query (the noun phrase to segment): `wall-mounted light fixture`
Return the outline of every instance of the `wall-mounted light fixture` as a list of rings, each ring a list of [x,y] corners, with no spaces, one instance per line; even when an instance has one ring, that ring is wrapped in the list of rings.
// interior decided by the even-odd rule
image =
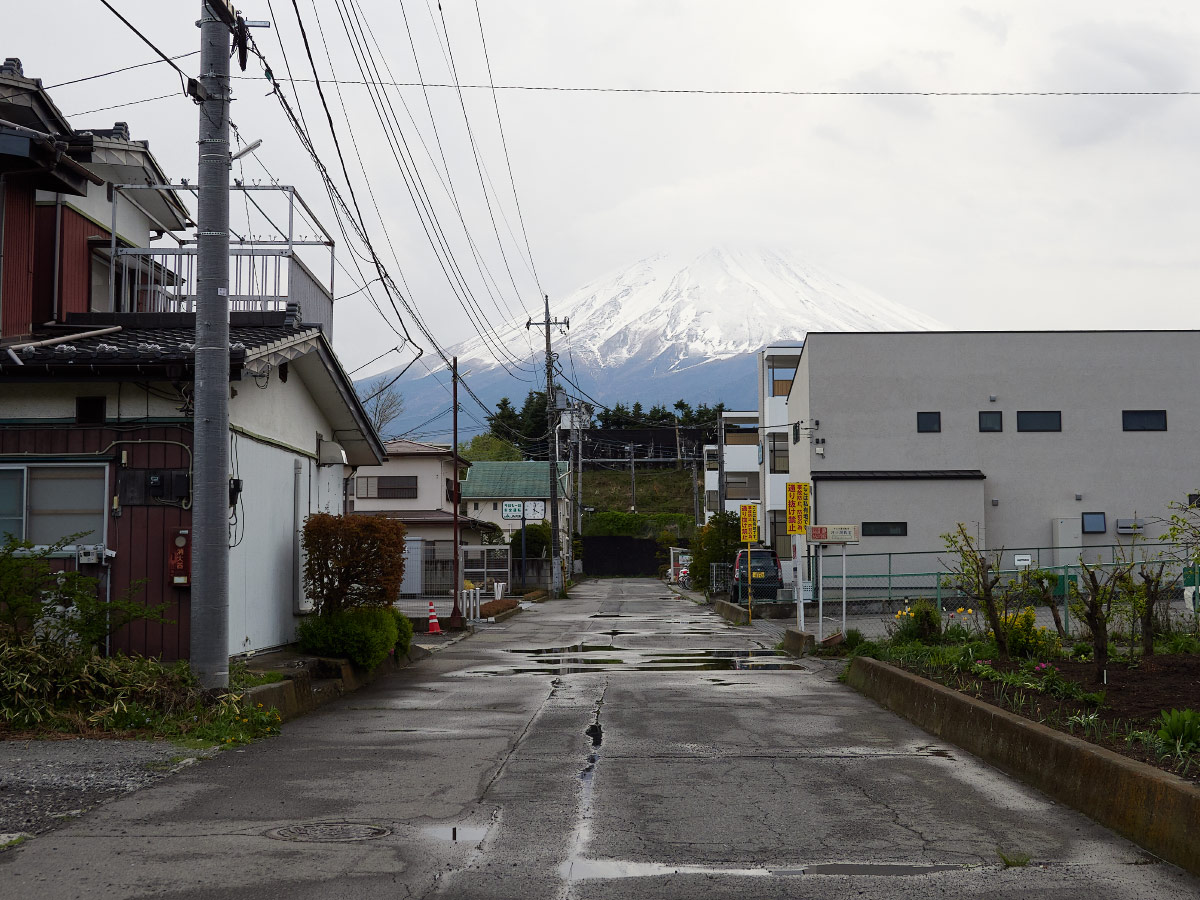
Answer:
[[[994,507],[998,507],[999,503],[999,499],[997,498],[992,498],[991,501],[991,505]]]

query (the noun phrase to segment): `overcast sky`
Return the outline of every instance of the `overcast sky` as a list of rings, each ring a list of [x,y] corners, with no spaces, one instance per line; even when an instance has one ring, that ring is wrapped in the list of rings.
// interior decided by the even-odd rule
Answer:
[[[1200,96],[1065,97],[774,96],[502,90],[496,92],[521,210],[540,284],[554,302],[593,277],[664,249],[722,243],[777,245],[957,328],[1200,328],[1196,289],[1200,260]],[[759,0],[479,0],[492,73],[497,86],[749,91],[1200,91],[1200,6],[1194,2],[1120,3],[1103,0],[1007,0],[1003,3]],[[421,87],[401,87],[387,93],[442,227],[485,323],[540,312],[539,292],[529,269],[490,90],[462,92],[492,208],[489,215],[457,91],[429,88],[435,135]],[[363,212],[387,267],[407,280],[415,307],[443,346],[471,336],[474,328],[432,251],[365,87],[349,84],[325,89]],[[4,55],[22,57],[26,73],[51,85],[155,57],[99,0],[54,0],[6,9]],[[358,0],[378,46],[377,65],[386,80],[419,81],[409,30],[425,82],[450,83],[450,53],[462,84],[488,84],[475,0],[443,0],[449,53],[436,0],[407,0],[408,31],[398,0]],[[195,177],[196,111],[180,96],[80,116],[87,110],[170,93],[180,82],[166,65],[52,89],[51,95],[77,129],[125,120],[173,178]],[[333,230],[336,224],[317,176],[253,60],[246,73],[261,80],[235,80],[233,119],[246,141],[263,138],[259,157],[280,180],[296,184]],[[197,49],[199,1],[111,0],[169,56]],[[335,0],[317,0],[323,40],[312,0],[299,0],[321,78],[361,79]],[[361,293],[339,303],[336,349],[351,369],[398,343]],[[272,0],[279,28],[255,34],[277,77],[310,75],[291,0]],[[315,87],[298,84],[300,103],[323,161],[343,180]],[[270,19],[267,0],[244,0],[247,18]],[[451,187],[483,266],[477,265],[448,191]],[[365,187],[352,135],[382,215],[382,225]],[[266,178],[250,156],[234,176]],[[339,270],[336,294],[355,289]],[[191,75],[199,68],[194,55],[178,62]]]

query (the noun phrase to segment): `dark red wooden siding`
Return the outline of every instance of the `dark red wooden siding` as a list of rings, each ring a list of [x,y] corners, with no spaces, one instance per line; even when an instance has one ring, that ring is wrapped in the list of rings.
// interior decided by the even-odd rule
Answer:
[[[111,231],[98,225],[71,209],[64,207],[62,222],[62,251],[60,263],[60,315],[77,312],[88,312],[90,307],[91,279],[91,249],[88,242],[89,238],[98,237],[109,240]],[[103,308],[107,308],[107,296]]]
[[[144,581],[135,597],[150,607],[165,602],[167,623],[137,622],[114,635],[112,649],[160,657],[165,660],[188,658],[190,637],[190,590],[172,586],[167,574],[167,553],[175,528],[191,528],[191,510],[166,506],[126,506],[119,517],[108,517],[107,548],[116,552],[108,573],[112,596],[120,596]],[[97,454],[92,459],[109,463],[109,503],[116,492],[116,480],[123,450],[128,468],[188,468],[189,461],[186,449],[171,442],[192,445],[191,429],[174,426],[154,426],[120,431],[107,427],[40,427],[6,426],[0,430],[0,455],[29,454],[20,461],[35,465],[39,456],[60,458],[66,454]],[[88,574],[105,574],[98,566]],[[79,462],[91,461],[80,456]]]
[[[35,233],[35,191],[30,182],[17,179],[5,183],[4,195],[3,268],[0,286],[0,337],[12,337],[31,334]]]

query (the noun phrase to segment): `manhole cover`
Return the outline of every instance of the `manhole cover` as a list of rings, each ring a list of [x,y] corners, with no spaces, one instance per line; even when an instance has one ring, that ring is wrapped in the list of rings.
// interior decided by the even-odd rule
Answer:
[[[271,838],[301,842],[351,842],[375,839],[391,834],[391,829],[380,826],[361,823],[332,822],[330,823],[315,823],[290,825],[270,830],[266,834]]]

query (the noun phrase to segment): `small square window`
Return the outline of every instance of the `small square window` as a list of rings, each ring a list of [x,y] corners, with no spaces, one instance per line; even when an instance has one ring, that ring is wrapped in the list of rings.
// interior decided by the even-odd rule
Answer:
[[[1165,410],[1122,410],[1123,431],[1167,431],[1167,416]]]
[[[1061,411],[1017,411],[1017,432],[1061,432]]]
[[[106,396],[82,396],[76,398],[76,410],[75,419],[77,424],[86,425],[103,425],[106,420]]]
[[[493,510],[494,511],[498,510],[499,506],[499,502],[493,502],[492,508]]]
[[[941,416],[940,411],[926,411],[917,413],[917,431],[920,433],[935,433],[941,431]]]
[[[1003,432],[1003,426],[1002,411],[979,411],[979,432]]]
[[[1084,512],[1081,517],[1082,525],[1082,533],[1087,534],[1101,534],[1106,533],[1106,514],[1103,512]]]
[[[479,511],[481,505],[477,502],[473,502],[473,511]]]

